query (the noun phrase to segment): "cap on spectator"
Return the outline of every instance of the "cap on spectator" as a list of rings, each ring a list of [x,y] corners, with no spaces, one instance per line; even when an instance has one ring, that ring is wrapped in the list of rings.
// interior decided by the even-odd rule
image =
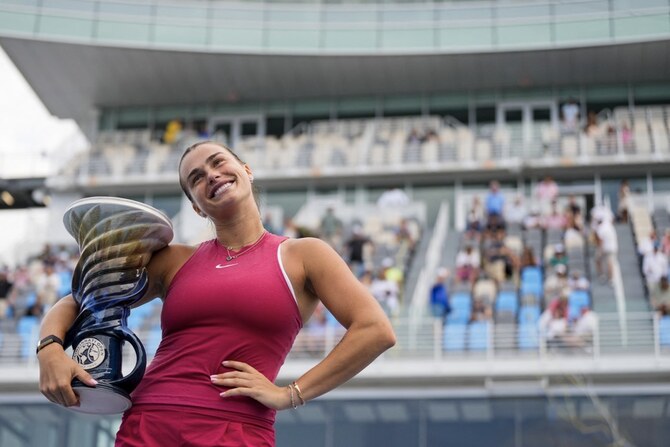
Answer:
[[[564,251],[564,245],[560,243],[556,244],[555,243],[554,250],[557,253],[563,253]]]

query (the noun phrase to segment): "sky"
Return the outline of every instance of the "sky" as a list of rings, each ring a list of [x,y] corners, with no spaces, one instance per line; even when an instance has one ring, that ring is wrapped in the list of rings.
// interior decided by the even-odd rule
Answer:
[[[74,121],[58,119],[50,114],[4,51],[0,47],[0,177],[27,177],[44,175],[46,170],[56,168],[47,162],[55,159],[60,160],[64,154],[54,152],[68,152],[82,149],[83,137]],[[45,152],[50,157],[44,157]]]

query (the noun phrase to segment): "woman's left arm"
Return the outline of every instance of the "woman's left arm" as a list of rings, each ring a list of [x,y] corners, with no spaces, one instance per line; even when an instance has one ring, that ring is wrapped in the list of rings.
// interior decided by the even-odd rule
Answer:
[[[324,359],[296,380],[305,400],[313,399],[337,387],[356,375],[396,342],[392,326],[384,311],[367,289],[352,273],[348,266],[336,252],[324,242],[316,239],[297,240],[296,248],[299,256],[303,261],[306,289],[320,300],[346,330],[344,337]]]

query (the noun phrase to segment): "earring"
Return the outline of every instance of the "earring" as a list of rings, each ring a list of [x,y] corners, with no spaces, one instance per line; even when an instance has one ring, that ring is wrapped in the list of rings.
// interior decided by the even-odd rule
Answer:
[[[206,214],[201,212],[202,213],[199,213],[200,216],[204,218],[207,218],[207,215]]]

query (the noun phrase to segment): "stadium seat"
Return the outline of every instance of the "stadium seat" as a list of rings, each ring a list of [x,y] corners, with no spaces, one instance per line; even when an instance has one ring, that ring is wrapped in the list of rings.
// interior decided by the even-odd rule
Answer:
[[[447,317],[447,323],[465,324],[470,320],[472,309],[472,300],[470,294],[466,292],[458,292],[453,294],[450,300],[451,311]]]
[[[32,316],[23,316],[18,320],[17,327],[17,331],[21,339],[21,353],[22,357],[27,358],[34,355],[35,353],[34,349],[36,344],[37,332],[39,324],[39,318]]]
[[[489,336],[490,326],[488,322],[482,321],[477,321],[468,325],[467,340],[467,348],[472,351],[489,349]]]
[[[583,307],[590,307],[590,303],[589,292],[582,290],[575,290],[570,293],[568,299],[568,319],[575,319],[579,317]]]
[[[533,325],[536,324],[540,316],[540,310],[539,306],[535,305],[525,305],[520,308],[518,316],[518,325],[529,324]]]
[[[518,298],[516,292],[508,291],[501,291],[498,295],[495,304],[496,315],[503,313],[510,313],[516,315],[518,308]]]
[[[518,345],[519,349],[524,350],[537,349],[539,345],[538,329],[536,324],[532,323],[527,323],[523,322],[518,327]]]
[[[659,334],[660,342],[661,346],[670,346],[670,316],[666,316],[661,318],[659,322]]]
[[[448,323],[444,326],[443,337],[443,346],[446,351],[464,351],[466,346],[466,333],[467,325],[459,323]]]
[[[542,283],[543,279],[542,276],[542,272],[540,267],[528,266],[523,269],[521,273],[521,281],[530,282],[538,282]]]

